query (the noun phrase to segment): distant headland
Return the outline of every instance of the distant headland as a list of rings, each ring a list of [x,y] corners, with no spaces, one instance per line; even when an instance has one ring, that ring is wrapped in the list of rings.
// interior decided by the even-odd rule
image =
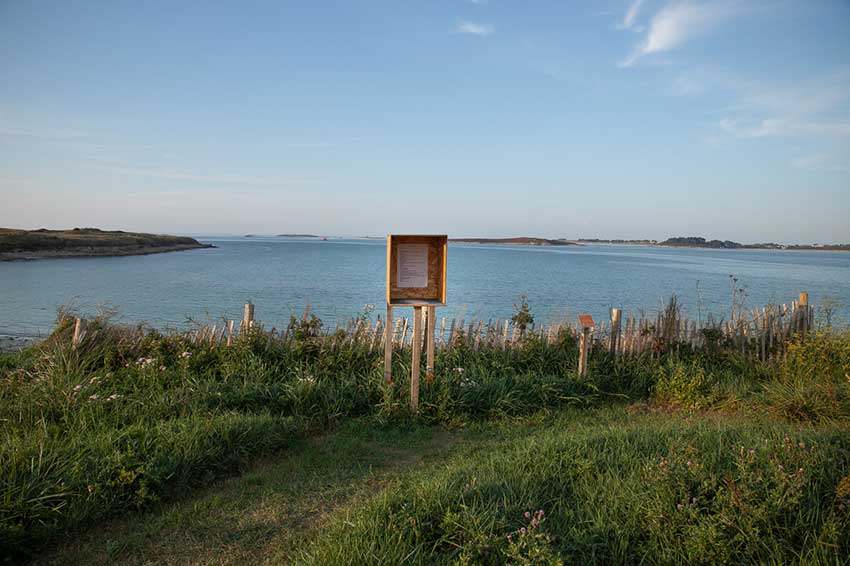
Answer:
[[[456,243],[498,244],[505,245],[549,246],[563,246],[580,245],[574,242],[564,239],[550,239],[531,237],[515,237],[511,238],[455,238],[449,239],[449,242]]]
[[[279,234],[270,237],[282,238],[320,238],[320,236],[311,234]],[[247,234],[242,237],[249,238],[256,238],[269,237],[256,234]]]
[[[119,256],[139,255],[215,247],[209,244],[203,244],[192,238],[187,237],[118,231],[107,231],[94,228],[75,228],[71,230],[25,230],[6,228],[0,228],[0,261],[27,260],[57,258]]]
[[[672,237],[662,241],[651,240],[597,239],[579,238],[577,242],[590,244],[628,245],[697,248],[720,249],[792,250],[814,250],[837,251],[850,251],[850,244],[815,244],[809,245],[766,243],[744,244],[728,240],[708,240],[704,237]]]

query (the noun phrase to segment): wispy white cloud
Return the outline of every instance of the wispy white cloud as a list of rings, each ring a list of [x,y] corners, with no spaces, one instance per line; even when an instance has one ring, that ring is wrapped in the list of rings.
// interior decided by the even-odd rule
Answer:
[[[488,2],[488,0],[469,0],[470,3],[477,5],[486,5]]]
[[[850,113],[846,102],[850,99],[850,73],[842,72],[808,81],[799,81],[792,85],[781,86],[744,84],[738,86],[740,101],[725,111],[728,115],[719,122],[720,129],[730,135],[743,138],[795,137],[837,137],[850,136]]]
[[[850,163],[844,163],[837,161],[833,155],[824,153],[802,156],[791,161],[793,167],[806,170],[825,171],[846,171],[850,170]]]
[[[469,22],[463,22],[457,25],[456,30],[457,33],[474,35],[479,36],[488,36],[494,33],[495,29],[492,25]]]
[[[643,26],[636,26],[636,19],[645,0],[634,0],[629,6],[620,23],[617,27],[619,29],[626,29],[633,30],[637,32],[643,31]]]
[[[619,67],[629,67],[642,57],[671,50],[694,38],[705,34],[723,20],[731,16],[737,12],[737,4],[732,2],[699,3],[690,1],[680,1],[676,0],[667,5],[654,15],[651,21],[649,29],[642,43],[628,56],[620,63]]]
[[[698,94],[704,92],[704,87],[702,83],[691,76],[685,75],[680,75],[673,80],[672,87],[672,93],[677,96],[684,96]]]
[[[850,121],[821,121],[803,120],[795,118],[773,118],[765,119],[753,124],[747,124],[740,121],[728,118],[724,118],[720,123],[721,129],[727,133],[738,137],[753,138],[788,136],[850,136]]]

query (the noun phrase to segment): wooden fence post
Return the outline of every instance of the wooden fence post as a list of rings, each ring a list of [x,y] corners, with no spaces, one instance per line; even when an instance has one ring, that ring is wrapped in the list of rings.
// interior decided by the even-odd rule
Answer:
[[[434,358],[436,319],[436,308],[433,306],[428,306],[428,325],[426,331],[426,377],[428,384],[433,383],[434,379]]]
[[[579,338],[579,368],[578,368],[580,377],[585,377],[587,373],[588,351],[590,344],[590,333],[594,326],[594,323],[591,315],[579,315],[581,331]]]
[[[410,402],[411,410],[415,415],[418,411],[419,393],[420,361],[421,335],[422,307],[416,306],[414,309],[414,314],[412,344],[411,381]]]
[[[798,307],[800,330],[802,337],[805,338],[809,328],[809,296],[808,292],[800,292],[799,295]]]
[[[587,363],[587,351],[589,335],[589,329],[585,329],[583,328],[579,338],[579,358],[578,371],[580,377],[585,377],[587,369],[586,365]]]
[[[394,331],[393,320],[393,307],[388,304],[387,307],[385,323],[385,354],[384,377],[385,384],[392,384],[392,379],[391,375],[392,369],[392,360]]]
[[[611,314],[610,346],[610,354],[616,355],[618,351],[621,331],[621,309],[613,308]]]
[[[76,348],[81,342],[82,336],[84,329],[84,322],[82,318],[76,317],[73,335],[72,340],[72,348]]]
[[[244,305],[243,329],[246,330],[253,326],[254,316],[254,305],[249,302]]]

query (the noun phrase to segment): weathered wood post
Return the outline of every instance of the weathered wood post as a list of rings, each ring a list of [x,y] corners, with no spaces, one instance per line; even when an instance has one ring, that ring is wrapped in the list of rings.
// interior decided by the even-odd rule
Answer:
[[[72,348],[76,348],[81,342],[85,324],[82,318],[76,317],[73,335],[72,340]]]
[[[421,335],[422,307],[417,305],[414,309],[414,324],[412,340],[411,380],[410,385],[411,389],[410,394],[410,402],[411,410],[414,414],[418,412],[419,392],[420,365]]]
[[[434,361],[436,314],[436,308],[433,306],[429,306],[427,310],[428,313],[426,335],[426,379],[429,384],[433,383],[434,379]]]
[[[579,365],[578,369],[580,377],[587,377],[588,350],[590,345],[590,335],[594,325],[594,323],[591,315],[579,315],[579,319],[581,327],[581,333],[579,337]]]
[[[800,292],[799,295],[798,305],[799,321],[799,327],[801,335],[804,339],[809,329],[810,320],[809,296],[808,292]]]
[[[243,331],[247,330],[253,325],[254,317],[254,305],[249,302],[244,305],[243,326]]]
[[[385,349],[384,380],[386,384],[392,384],[392,357],[393,349],[394,327],[392,323],[393,319],[393,307],[387,304],[385,329]]]
[[[616,355],[619,348],[621,329],[621,309],[615,308],[611,310],[610,348],[611,354]]]
[[[228,329],[228,333],[226,345],[228,347],[232,346],[232,341],[235,322],[236,321],[232,320],[229,322]]]

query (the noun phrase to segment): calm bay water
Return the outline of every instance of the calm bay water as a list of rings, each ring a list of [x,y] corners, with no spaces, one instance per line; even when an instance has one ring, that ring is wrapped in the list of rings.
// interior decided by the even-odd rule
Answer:
[[[249,300],[256,304],[256,318],[268,326],[284,327],[291,315],[301,315],[307,303],[327,323],[346,320],[373,303],[381,313],[385,295],[385,242],[381,240],[307,240],[272,238],[199,238],[219,247],[212,249],[129,257],[67,259],[0,263],[0,334],[34,336],[49,332],[59,307],[66,305],[85,315],[95,314],[101,305],[115,310],[121,322],[145,322],[159,328],[184,327],[188,320],[212,321],[241,318],[242,305]],[[536,247],[450,244],[448,256],[448,307],[438,310],[438,316],[508,318],[521,292],[526,292],[537,321],[544,322],[588,312],[598,319],[608,316],[609,307],[619,307],[632,312],[654,312],[671,293],[677,293],[687,312],[696,314],[699,284],[702,311],[722,315],[728,312],[731,298],[729,275],[734,273],[751,306],[792,301],[802,289],[808,291],[815,306],[830,298],[840,302],[839,315],[850,321],[850,253],[647,248],[622,246]]]

